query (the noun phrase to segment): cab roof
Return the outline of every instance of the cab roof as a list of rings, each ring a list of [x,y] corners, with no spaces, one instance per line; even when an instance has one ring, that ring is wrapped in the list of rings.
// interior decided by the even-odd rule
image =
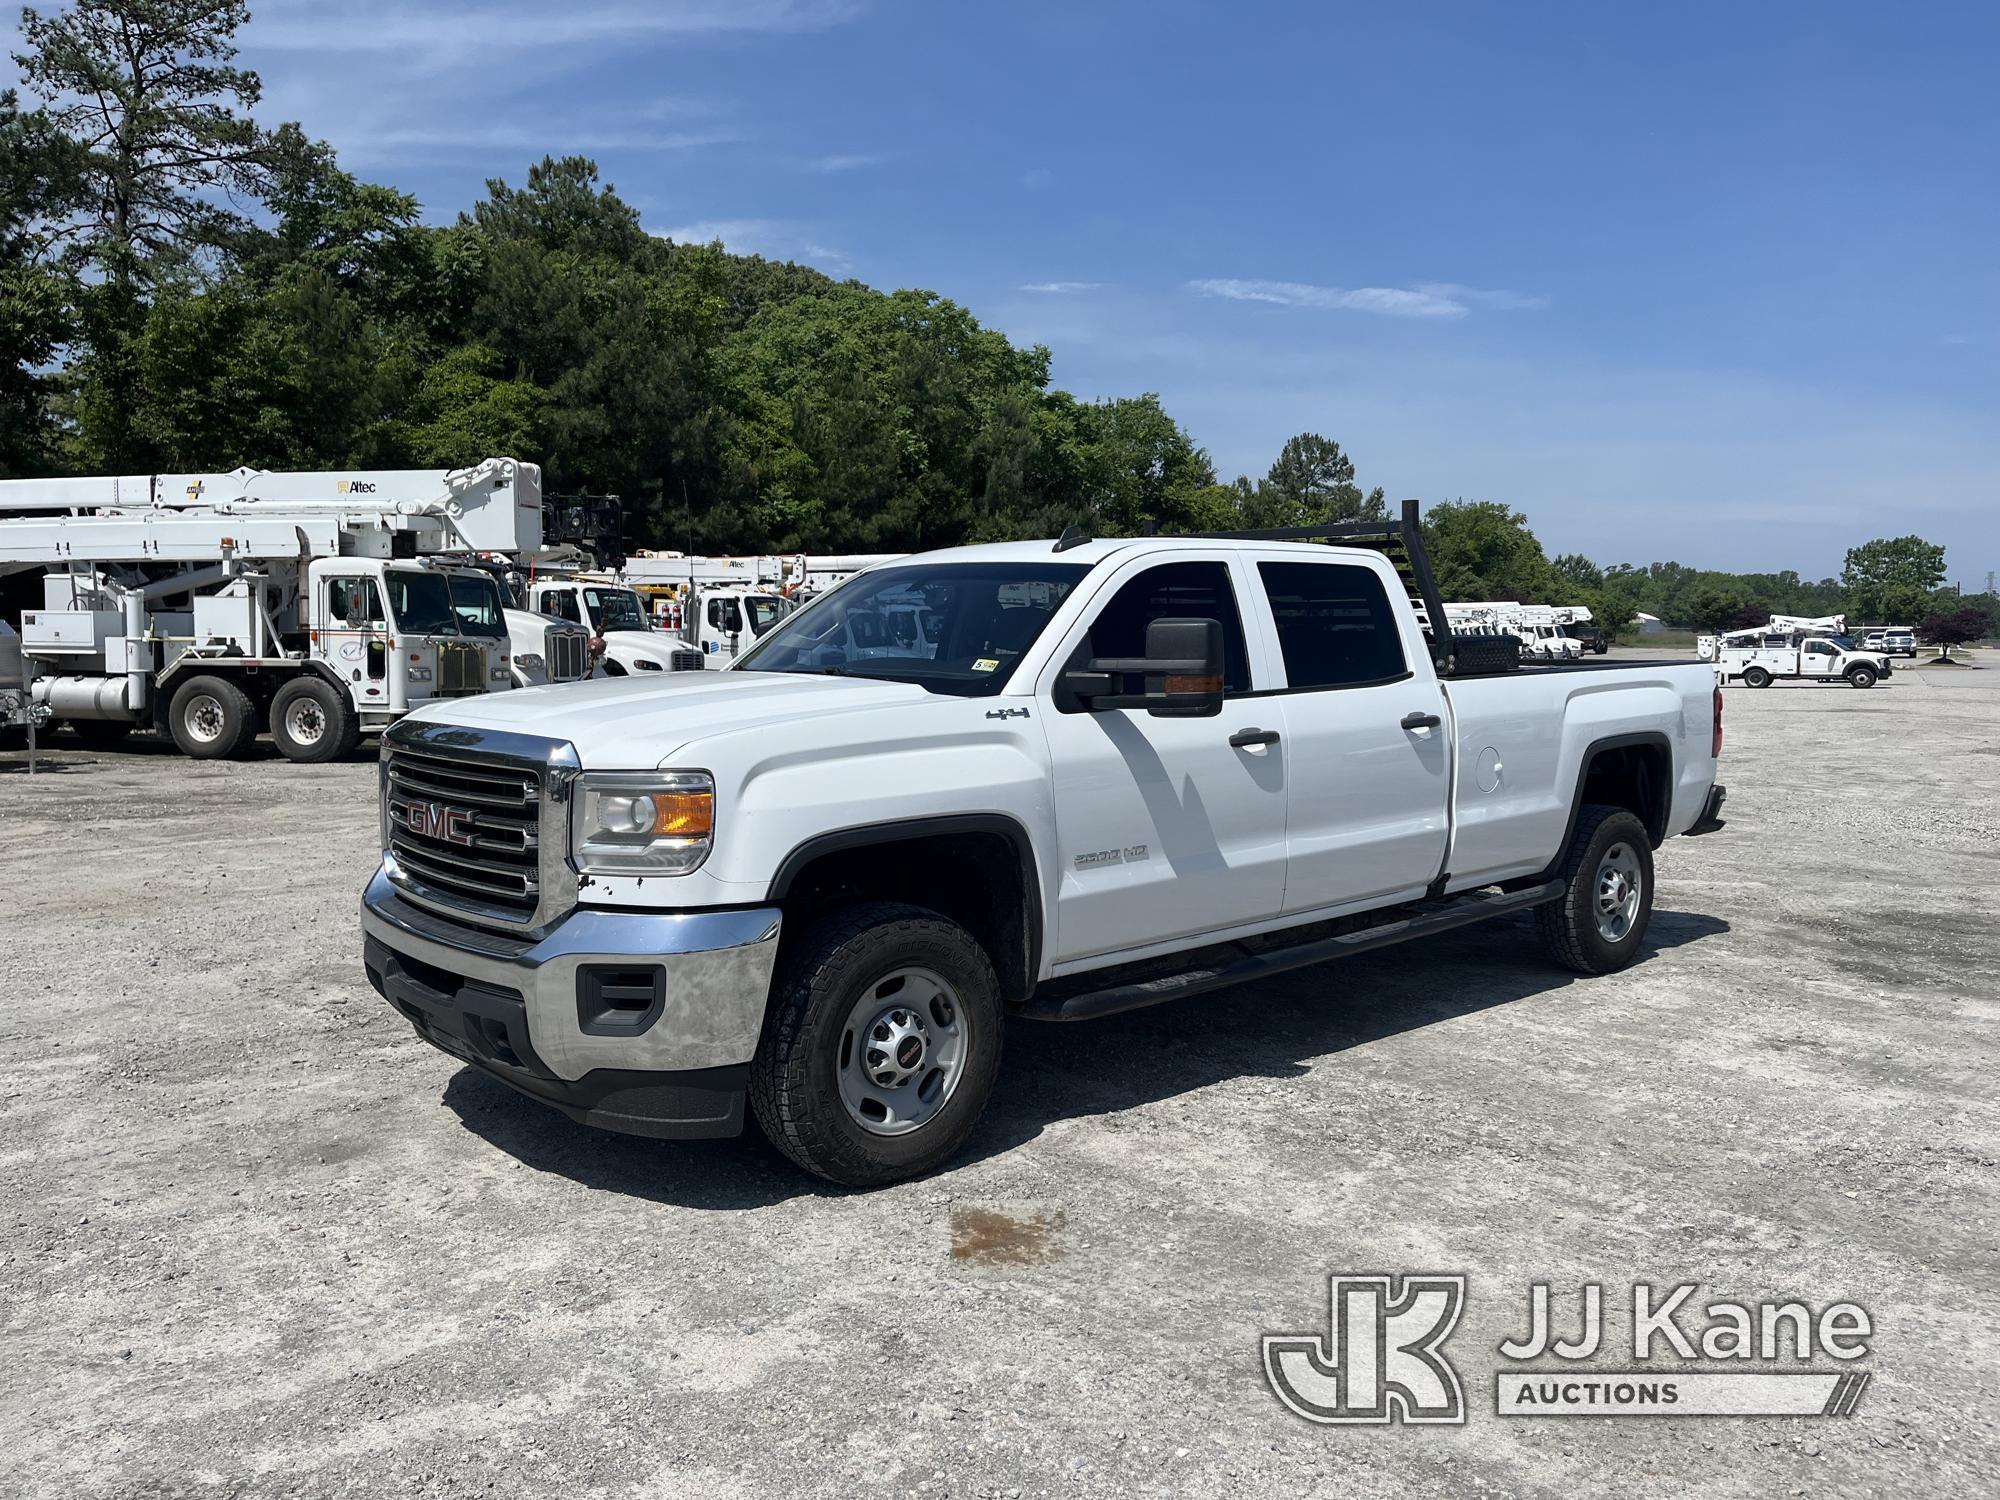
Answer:
[[[1170,552],[1192,550],[1244,550],[1294,552],[1303,557],[1325,558],[1329,553],[1360,559],[1382,557],[1372,549],[1330,546],[1320,542],[1292,542],[1206,537],[1196,535],[1089,539],[1057,552],[1054,539],[981,544],[916,553],[877,567],[946,563],[1050,563],[1092,565],[1139,552]]]

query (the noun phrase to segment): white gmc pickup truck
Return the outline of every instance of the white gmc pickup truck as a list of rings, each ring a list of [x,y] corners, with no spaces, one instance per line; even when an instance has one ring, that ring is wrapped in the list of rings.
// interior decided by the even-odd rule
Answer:
[[[1520,667],[1492,638],[1431,632],[1444,619],[1410,505],[1399,522],[1319,529],[1305,545],[1284,534],[1017,543],[936,552],[869,569],[789,618],[727,671],[534,688],[429,706],[385,734],[381,767],[383,859],[361,905],[369,980],[426,1040],[583,1123],[659,1137],[737,1134],[747,1112],[803,1168],[849,1186],[882,1184],[938,1168],[969,1135],[993,1088],[1009,1019],[1085,1020],[1531,908],[1553,958],[1585,974],[1619,969],[1639,955],[1653,899],[1653,852],[1667,837],[1719,828],[1721,700],[1712,668],[1699,664]],[[883,622],[915,613],[924,628],[894,633]]]

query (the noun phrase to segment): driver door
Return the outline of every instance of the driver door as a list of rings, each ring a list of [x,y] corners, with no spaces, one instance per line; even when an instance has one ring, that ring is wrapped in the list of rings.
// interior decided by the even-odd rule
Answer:
[[[1115,575],[1062,642],[1037,696],[1050,747],[1060,876],[1051,951],[1056,965],[1075,964],[1280,916],[1283,907],[1286,863],[1286,761],[1281,698],[1250,698],[1255,687],[1272,685],[1265,643],[1244,631],[1251,612],[1238,606],[1256,587],[1230,554],[1192,551],[1171,561],[1135,560]],[[1156,717],[1144,709],[1088,710],[1061,690],[1062,671],[1092,658],[1142,656],[1147,624],[1163,617],[1219,619],[1226,643],[1224,713],[1208,718]]]
[[[386,703],[387,623],[380,593],[373,578],[366,575],[332,575],[323,583],[320,617],[324,623],[312,633],[317,653],[341,678],[355,685],[354,694],[359,703]]]

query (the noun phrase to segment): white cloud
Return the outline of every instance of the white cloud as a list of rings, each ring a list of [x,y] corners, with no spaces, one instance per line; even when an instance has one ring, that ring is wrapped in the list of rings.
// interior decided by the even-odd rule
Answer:
[[[1426,283],[1410,288],[1345,288],[1275,280],[1214,278],[1188,282],[1188,289],[1202,296],[1321,310],[1353,310],[1392,316],[1424,318],[1457,318],[1465,316],[1473,305],[1500,309],[1522,309],[1546,306],[1546,300],[1503,290],[1482,290],[1449,283]]]
[[[853,266],[849,255],[810,236],[807,225],[779,219],[746,218],[704,220],[649,231],[657,236],[682,244],[706,244],[719,240],[729,252],[742,255],[755,255],[774,260],[793,260],[812,264],[843,275]]]
[[[1544,310],[1550,306],[1551,299],[1545,295],[1526,294],[1504,289],[1480,289],[1453,283],[1427,282],[1418,284],[1417,291],[1460,303],[1500,310]]]
[[[570,7],[505,0],[414,13],[408,6],[313,0],[309,4],[261,5],[244,39],[261,50],[325,53],[383,53],[454,58],[525,48],[577,48],[655,37],[820,31],[851,18],[860,7],[851,0],[601,0]]]
[[[1104,283],[1090,281],[1049,281],[1022,285],[1018,290],[1030,293],[1060,295],[1080,293],[1099,289]]]
[[[545,121],[532,125],[481,125],[450,117],[433,124],[378,125],[366,123],[345,127],[337,142],[343,153],[364,160],[393,156],[400,159],[443,153],[523,152],[531,159],[574,152],[629,151],[676,151],[737,142],[742,134],[730,129],[673,132],[654,132]]]
[[[651,231],[656,235],[681,244],[706,244],[720,239],[726,249],[737,254],[771,255],[775,241],[784,227],[777,221],[765,219],[718,219],[698,221]]]
[[[834,174],[858,170],[878,165],[883,159],[876,155],[860,153],[836,153],[811,159],[803,163],[804,170],[822,174]]]

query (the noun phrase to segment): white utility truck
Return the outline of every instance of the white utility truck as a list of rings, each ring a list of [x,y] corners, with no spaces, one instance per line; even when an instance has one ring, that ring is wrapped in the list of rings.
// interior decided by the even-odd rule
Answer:
[[[1696,641],[1698,658],[1705,661],[1716,661],[1725,644],[1742,645],[1768,635],[1801,636],[1809,633],[1829,637],[1853,645],[1847,636],[1845,616],[1841,614],[1810,617],[1774,613],[1762,625],[1716,634],[1699,634]]]
[[[704,664],[698,652],[674,633],[658,628],[636,590],[585,575],[532,582],[525,591],[529,608],[582,626],[601,644],[600,672],[611,677],[647,672],[703,670]]]
[[[1407,589],[1444,620],[1411,503],[1397,521],[1292,532],[999,544],[937,552],[868,570],[785,619],[728,671],[542,688],[425,708],[386,733],[381,772],[382,864],[362,896],[363,960],[372,985],[431,1043],[584,1123],[656,1137],[736,1134],[747,1114],[801,1167],[848,1185],[882,1184],[939,1167],[967,1137],[994,1087],[1007,1022],[1099,1017],[1527,910],[1558,963],[1600,975],[1642,958],[1659,844],[1720,827],[1721,692],[1703,664],[1595,664],[1462,676],[1459,641],[1423,631]],[[935,619],[898,654],[843,655],[850,619],[917,598]]]
[[[1717,675],[1723,681],[1740,680],[1746,687],[1763,688],[1782,678],[1824,682],[1842,682],[1857,688],[1870,688],[1892,672],[1886,653],[1865,650],[1844,634],[1766,626],[1756,630],[1726,633],[1719,638],[1714,658]]]
[[[38,670],[33,696],[86,740],[107,744],[142,723],[163,725],[186,754],[211,758],[243,754],[266,723],[280,751],[297,762],[331,760],[417,705],[514,687],[509,627],[501,592],[487,572],[453,555],[531,551],[540,545],[540,473],[535,465],[497,458],[463,470],[144,475],[0,482],[0,574],[43,573],[41,605],[22,611],[22,649]]]

